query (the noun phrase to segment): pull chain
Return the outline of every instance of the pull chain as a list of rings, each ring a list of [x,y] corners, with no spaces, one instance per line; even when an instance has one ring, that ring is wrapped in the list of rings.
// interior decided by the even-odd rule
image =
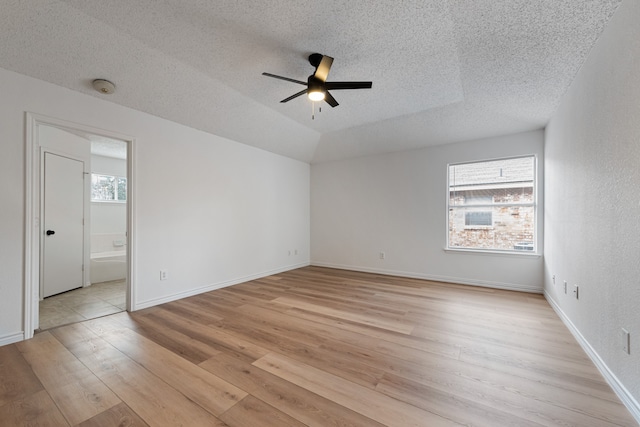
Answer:
[[[315,120],[315,101],[312,101],[312,120]],[[321,113],[322,110],[320,105],[319,108],[318,112]]]

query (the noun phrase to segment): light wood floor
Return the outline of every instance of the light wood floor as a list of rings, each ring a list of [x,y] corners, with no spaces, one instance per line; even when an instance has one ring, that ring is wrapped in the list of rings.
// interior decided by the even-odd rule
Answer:
[[[33,339],[0,348],[0,425],[99,426],[333,426],[559,426],[600,427],[637,425],[541,295],[486,289],[312,267],[307,267],[129,314],[125,312],[38,333]]]

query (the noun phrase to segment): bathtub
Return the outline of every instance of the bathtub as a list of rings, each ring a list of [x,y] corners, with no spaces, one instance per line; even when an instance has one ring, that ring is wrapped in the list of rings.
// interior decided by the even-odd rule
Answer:
[[[116,280],[124,280],[126,277],[127,264],[126,259],[126,251],[111,251],[109,252],[101,252],[91,253],[90,258],[90,281],[92,284],[97,283]]]

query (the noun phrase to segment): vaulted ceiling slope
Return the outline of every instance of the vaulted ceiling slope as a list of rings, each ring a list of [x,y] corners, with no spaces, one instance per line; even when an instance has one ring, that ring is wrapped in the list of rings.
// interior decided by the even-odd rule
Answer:
[[[109,101],[309,163],[408,149],[543,128],[621,0],[337,0],[313,1],[199,0],[0,0],[0,67],[102,98],[89,84],[95,77],[114,80],[118,88]],[[335,58],[328,80],[372,80],[373,89],[333,92],[340,105],[334,109],[325,104],[312,121],[312,103],[304,96],[283,104],[278,102],[303,88],[297,84],[261,76],[264,71],[304,81],[314,71],[306,57],[315,51]]]

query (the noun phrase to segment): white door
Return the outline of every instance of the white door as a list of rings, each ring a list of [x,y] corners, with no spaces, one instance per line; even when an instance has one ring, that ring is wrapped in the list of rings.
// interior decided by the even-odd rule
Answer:
[[[84,162],[51,153],[44,152],[44,187],[43,256],[42,269],[43,291],[43,298],[63,292],[81,287],[83,283],[84,177]]]

